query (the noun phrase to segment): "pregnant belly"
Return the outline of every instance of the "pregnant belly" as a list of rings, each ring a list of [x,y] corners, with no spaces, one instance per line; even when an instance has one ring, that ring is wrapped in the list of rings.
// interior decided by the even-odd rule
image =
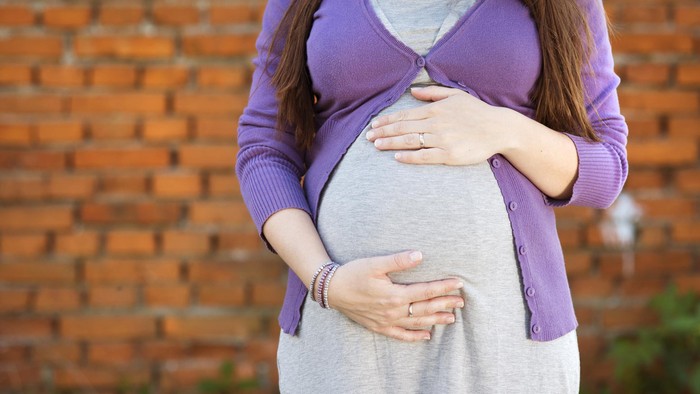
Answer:
[[[424,261],[414,269],[392,274],[394,281],[402,283],[440,279],[449,276],[458,276],[469,282],[479,282],[491,277],[500,264],[512,263],[514,247],[511,228],[500,189],[487,161],[468,166],[422,165],[400,163],[393,158],[394,151],[379,151],[365,137],[366,127],[351,146],[333,171],[321,194],[318,211],[317,229],[331,258],[342,264],[355,259],[395,253],[410,249],[423,251]]]

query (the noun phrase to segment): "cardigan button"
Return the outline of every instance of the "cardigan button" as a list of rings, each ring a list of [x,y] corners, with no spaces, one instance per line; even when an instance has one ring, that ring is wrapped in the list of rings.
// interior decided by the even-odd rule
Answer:
[[[494,158],[491,163],[494,168],[499,168],[501,164],[500,162],[501,161],[496,158]]]
[[[522,255],[526,254],[526,249],[525,245],[521,245],[519,248],[519,253]]]
[[[535,324],[534,326],[533,324],[532,331],[535,333],[539,333],[541,331],[541,327],[539,325]]]
[[[526,294],[531,297],[534,296],[535,292],[535,289],[532,287],[528,287],[526,290]]]
[[[516,210],[518,205],[516,201],[511,201],[509,204],[509,208],[513,211],[515,211]]]
[[[425,59],[422,57],[418,57],[415,62],[418,67],[423,67],[425,64]]]

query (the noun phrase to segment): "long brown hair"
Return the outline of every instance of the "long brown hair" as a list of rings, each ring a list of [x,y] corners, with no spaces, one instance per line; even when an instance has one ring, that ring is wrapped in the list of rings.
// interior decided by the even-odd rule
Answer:
[[[555,130],[565,130],[593,141],[602,141],[593,128],[586,111],[586,99],[581,73],[584,65],[590,61],[590,54],[594,49],[589,26],[584,13],[575,0],[522,0],[530,11],[537,25],[542,55],[542,69],[536,85],[530,93],[530,97],[535,106],[535,120]],[[282,125],[293,125],[297,147],[304,149],[309,148],[313,141],[315,130],[313,105],[315,98],[311,88],[311,80],[306,63],[306,44],[313,21],[313,16],[323,0],[293,0],[275,31],[270,48],[284,34],[286,38],[278,66],[272,78],[272,84],[276,87],[279,106],[277,121],[277,129],[282,131]]]

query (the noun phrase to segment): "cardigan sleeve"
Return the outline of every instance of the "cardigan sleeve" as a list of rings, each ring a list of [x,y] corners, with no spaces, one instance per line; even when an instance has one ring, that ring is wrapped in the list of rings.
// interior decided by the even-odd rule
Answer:
[[[591,55],[590,65],[585,65],[582,70],[582,77],[586,99],[588,116],[596,133],[601,137],[602,142],[590,142],[582,137],[564,131],[575,145],[578,157],[578,174],[573,186],[572,196],[567,199],[555,199],[545,195],[545,204],[556,207],[570,205],[585,206],[602,209],[610,207],[621,191],[628,176],[627,145],[628,128],[624,118],[620,112],[617,89],[621,79],[614,73],[614,62],[607,27],[605,11],[601,0],[581,0],[584,12],[587,16],[595,47]]]
[[[286,208],[298,208],[312,215],[301,184],[301,179],[305,171],[304,153],[295,147],[294,134],[289,128],[282,133],[275,132],[278,107],[275,88],[270,81],[276,69],[284,42],[284,37],[280,37],[274,48],[270,48],[270,41],[274,32],[289,5],[290,0],[269,0],[264,10],[261,31],[256,40],[257,55],[253,60],[254,69],[248,102],[238,121],[237,140],[239,148],[236,159],[235,171],[239,181],[242,197],[250,213],[259,235],[267,249],[277,254],[262,232],[263,225],[272,214]],[[267,54],[271,54],[268,69],[264,70]]]

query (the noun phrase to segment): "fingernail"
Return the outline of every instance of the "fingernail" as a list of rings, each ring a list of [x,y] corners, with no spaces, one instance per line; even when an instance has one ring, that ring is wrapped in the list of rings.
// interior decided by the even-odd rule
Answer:
[[[371,122],[371,126],[372,128],[376,128],[379,124],[380,123],[376,120],[375,120]]]
[[[464,283],[460,281],[457,286],[457,288],[462,288],[464,287]]]
[[[424,340],[430,340],[431,338],[429,334],[428,334],[424,336]]]
[[[383,142],[384,141],[380,139],[376,139],[378,140],[375,140],[374,145],[377,147],[381,146]]]
[[[369,140],[373,137],[375,133],[371,131],[368,131],[366,134],[366,138]]]
[[[459,302],[457,305],[458,308],[462,308],[464,307],[464,303],[463,302]]]
[[[411,261],[415,262],[420,261],[420,260],[422,257],[422,253],[419,251],[415,251],[411,253],[410,252],[409,258],[410,256]]]
[[[448,319],[449,324],[451,324],[455,322],[455,316],[450,316]]]
[[[412,91],[417,90],[423,89],[423,87],[411,87],[411,89]]]

